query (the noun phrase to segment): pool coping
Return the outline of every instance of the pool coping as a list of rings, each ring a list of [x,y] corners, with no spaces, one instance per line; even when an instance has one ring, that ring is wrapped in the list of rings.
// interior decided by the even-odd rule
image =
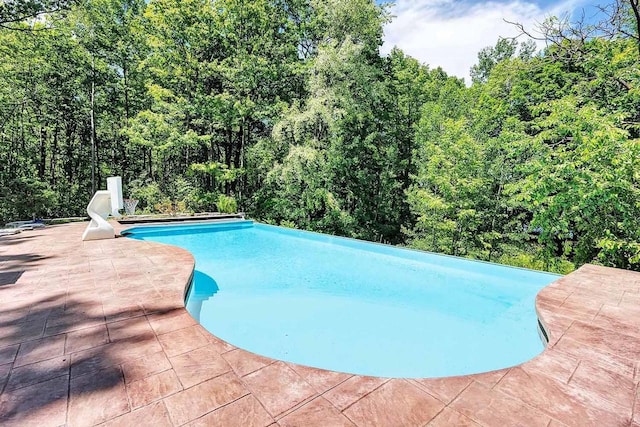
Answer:
[[[207,332],[184,309],[184,293],[194,269],[193,256],[183,249],[151,242],[121,238],[89,242],[79,241],[86,222],[49,227],[0,238],[0,421],[9,425],[94,425],[106,422],[112,425],[184,425],[377,425],[614,425],[640,427],[639,377],[640,371],[640,273],[588,265],[555,281],[537,294],[536,305],[538,316],[549,337],[549,345],[540,355],[522,365],[482,374],[432,379],[396,379],[367,377],[321,370],[266,358],[238,349]]]
[[[152,217],[154,216],[127,216],[117,219],[117,221],[120,225],[130,227],[134,226],[149,225],[186,224],[204,222],[213,222],[229,220],[244,220],[245,214],[243,213],[231,214],[211,213],[209,214],[166,216]]]

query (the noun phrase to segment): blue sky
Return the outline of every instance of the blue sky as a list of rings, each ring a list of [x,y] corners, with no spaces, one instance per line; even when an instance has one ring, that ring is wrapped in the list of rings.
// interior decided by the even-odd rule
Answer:
[[[493,46],[499,37],[509,37],[517,34],[517,30],[511,25],[507,24],[504,20],[523,23],[527,28],[534,28],[536,23],[551,15],[557,16],[580,13],[584,8],[589,16],[593,15],[594,5],[606,3],[611,0],[565,0],[559,1],[539,0],[394,0],[391,12],[395,17],[392,22],[385,27],[385,42],[381,50],[383,54],[388,52],[393,46],[397,46],[410,55],[433,68],[440,66],[449,74],[464,78],[469,84],[469,69],[477,61],[477,52],[484,47]]]

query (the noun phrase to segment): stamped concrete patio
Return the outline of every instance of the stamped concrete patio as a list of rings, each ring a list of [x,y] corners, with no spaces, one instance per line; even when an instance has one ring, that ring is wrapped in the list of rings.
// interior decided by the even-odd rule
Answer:
[[[257,356],[225,343],[201,328],[184,309],[183,296],[194,266],[192,256],[182,249],[123,238],[90,242],[79,241],[85,224],[70,224],[0,238],[0,425],[30,426],[132,425],[299,426],[459,426],[640,426],[640,274],[588,265],[545,288],[537,298],[537,310],[551,341],[543,354],[520,366],[484,374],[438,379],[410,380],[366,377],[320,370]]]

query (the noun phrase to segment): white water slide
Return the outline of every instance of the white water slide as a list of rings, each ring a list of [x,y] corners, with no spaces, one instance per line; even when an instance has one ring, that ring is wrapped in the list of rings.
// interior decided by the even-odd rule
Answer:
[[[112,225],[107,221],[107,217],[110,215],[116,217],[120,216],[118,210],[123,208],[122,185],[121,177],[109,177],[107,180],[107,190],[100,190],[95,193],[87,207],[87,212],[91,220],[82,237],[83,241],[91,240],[108,239],[115,237],[115,231]]]

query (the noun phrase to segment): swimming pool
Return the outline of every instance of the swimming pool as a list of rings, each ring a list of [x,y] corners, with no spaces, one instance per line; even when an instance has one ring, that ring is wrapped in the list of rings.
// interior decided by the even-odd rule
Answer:
[[[261,355],[309,366],[356,374],[389,377],[440,377],[483,372],[519,364],[539,354],[544,348],[538,334],[534,301],[538,291],[559,277],[552,274],[398,248],[390,246],[277,227],[245,221],[237,223],[144,227],[126,230],[128,237],[176,245],[191,251],[196,261],[194,280],[186,302],[187,309],[210,332],[236,346]]]

